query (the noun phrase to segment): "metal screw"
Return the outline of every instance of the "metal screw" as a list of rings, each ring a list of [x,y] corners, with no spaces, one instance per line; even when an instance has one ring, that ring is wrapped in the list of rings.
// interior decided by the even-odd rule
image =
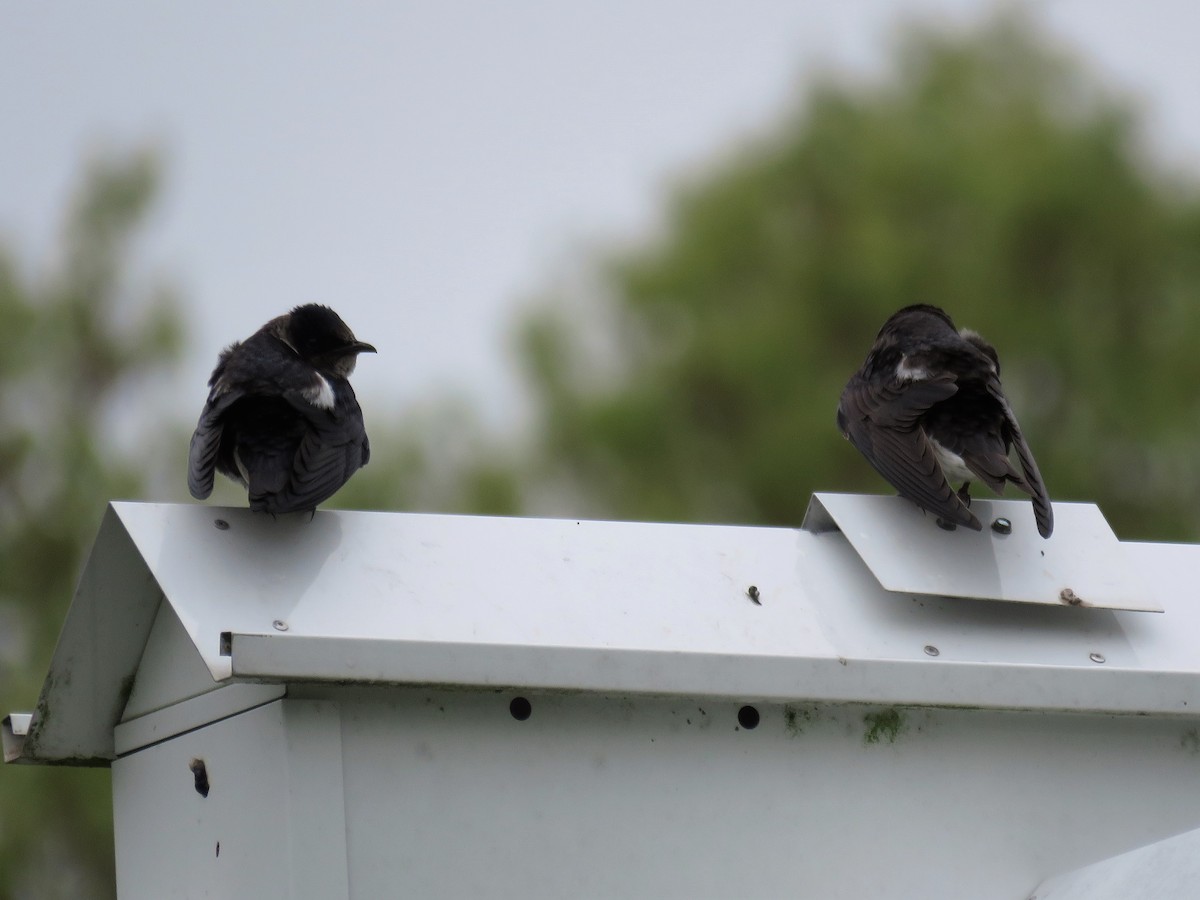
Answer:
[[[925,654],[931,657],[936,657],[940,655],[940,651],[936,646],[932,645],[925,645],[924,650]]]
[[[1098,664],[1102,664],[1106,662],[1105,655],[1095,651],[1089,654],[1089,659],[1093,662]]]
[[[289,627],[288,623],[285,620],[277,619],[272,622],[274,628],[278,631],[284,632],[288,631]]]
[[[228,522],[222,519],[215,519],[213,525],[219,530],[227,530],[231,527]]]
[[[1010,534],[1012,530],[1012,522],[1008,519],[1003,517],[999,517],[992,521],[991,527],[993,531],[999,534],[1006,535]]]
[[[747,594],[752,601],[757,605],[761,605],[760,592],[756,585],[750,585],[747,591]]]

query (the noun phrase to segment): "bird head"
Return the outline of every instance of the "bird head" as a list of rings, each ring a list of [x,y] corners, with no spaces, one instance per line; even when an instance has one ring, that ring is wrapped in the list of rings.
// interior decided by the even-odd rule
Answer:
[[[320,371],[346,379],[354,370],[358,354],[365,352],[376,353],[376,348],[370,344],[357,340],[352,332],[339,316],[328,307],[316,304],[307,304],[293,309],[287,317],[286,328],[288,342],[303,359]]]

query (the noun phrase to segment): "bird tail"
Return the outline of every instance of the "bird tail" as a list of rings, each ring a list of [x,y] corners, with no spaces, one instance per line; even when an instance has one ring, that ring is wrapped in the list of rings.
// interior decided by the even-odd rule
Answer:
[[[1043,538],[1050,538],[1054,525],[1052,505],[1032,452],[1020,431],[1014,430],[1014,444],[1024,475],[1024,484],[1020,485],[1030,494],[1038,530]]]
[[[1009,433],[1024,475],[1023,479],[1009,477],[1012,483],[1030,495],[1039,533],[1044,538],[1050,538],[1054,528],[1053,512],[1050,499],[1032,451],[1026,441],[1014,414],[1000,387],[998,379],[993,378],[988,387],[989,391],[1002,407],[1007,424]]]

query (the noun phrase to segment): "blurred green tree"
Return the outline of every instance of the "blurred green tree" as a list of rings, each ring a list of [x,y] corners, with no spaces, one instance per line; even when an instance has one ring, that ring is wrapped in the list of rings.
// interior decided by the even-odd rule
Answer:
[[[936,303],[999,348],[1005,384],[1054,498],[1097,501],[1122,536],[1166,539],[1198,536],[1200,439],[1200,213],[1195,180],[1168,176],[1143,153],[1131,106],[1107,92],[1086,68],[1054,48],[1020,15],[1004,14],[965,34],[909,27],[886,74],[875,83],[820,78],[782,125],[673,194],[659,236],[642,246],[617,251],[595,264],[589,287],[547,293],[520,327],[520,349],[540,410],[537,448],[526,477],[556,486],[551,510],[637,518],[799,524],[812,490],[891,491],[836,431],[833,414],[842,388],[888,314],[912,302]]]
[[[366,413],[372,452],[371,460],[325,506],[329,508],[395,511],[429,511],[491,515],[513,515],[521,510],[522,502],[517,451],[501,448],[483,427],[473,406],[463,397],[439,397],[417,409],[402,411],[391,419],[370,408]]]
[[[0,710],[28,709],[37,693],[74,588],[75,580],[109,498],[138,496],[148,461],[122,462],[102,438],[102,428],[127,381],[177,356],[181,333],[178,304],[168,287],[129,284],[127,264],[132,242],[156,192],[160,167],[152,152],[96,160],[85,173],[64,228],[59,252],[52,267],[36,274],[21,270],[11,251],[0,245],[0,432]],[[110,787],[107,771],[9,766],[0,780],[0,898],[108,898],[115,895]]]

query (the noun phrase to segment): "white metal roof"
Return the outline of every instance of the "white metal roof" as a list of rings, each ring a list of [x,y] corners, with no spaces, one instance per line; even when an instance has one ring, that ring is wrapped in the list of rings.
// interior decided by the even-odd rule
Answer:
[[[1118,539],[1095,504],[1060,502],[1053,504],[1057,530],[1050,540],[1038,534],[1029,502],[974,500],[971,509],[986,526],[979,533],[962,527],[949,536],[915,505],[898,497],[845,494],[815,494],[810,504],[803,527],[813,532],[841,531],[884,588],[891,591],[1059,605],[1063,603],[1108,608],[1162,612],[1150,585],[1139,579]]]
[[[1095,552],[1097,511],[1089,506],[1063,515],[1044,558],[991,550],[993,538],[972,532],[944,533],[918,514],[912,526],[934,530],[936,541],[877,538],[864,553],[828,520],[852,532],[863,516],[893,516],[898,499],[817,497],[828,515],[815,530],[329,511],[272,518],[243,510],[194,505],[113,503],[104,519],[31,723],[16,720],[5,737],[24,759],[102,764],[113,756],[113,727],[120,719],[161,601],[165,599],[215,681],[397,683],[500,686],[726,697],[1121,712],[1191,713],[1200,708],[1200,604],[1187,585],[1200,567],[1200,547],[1115,543],[1106,550],[1127,560],[1125,605],[1165,609],[1163,616],[1065,604],[1055,595],[1043,602],[993,603],[885,588],[872,570],[891,554],[910,554],[897,568],[935,573],[956,557],[986,562],[958,566],[957,583],[970,582],[973,565],[982,585],[1033,583],[1012,568],[1040,565],[1054,576],[1068,571],[1080,597],[1100,596],[1071,561]],[[983,515],[1011,517],[1016,541],[1022,541],[1028,503],[994,500]],[[969,556],[946,551],[974,541]]]

